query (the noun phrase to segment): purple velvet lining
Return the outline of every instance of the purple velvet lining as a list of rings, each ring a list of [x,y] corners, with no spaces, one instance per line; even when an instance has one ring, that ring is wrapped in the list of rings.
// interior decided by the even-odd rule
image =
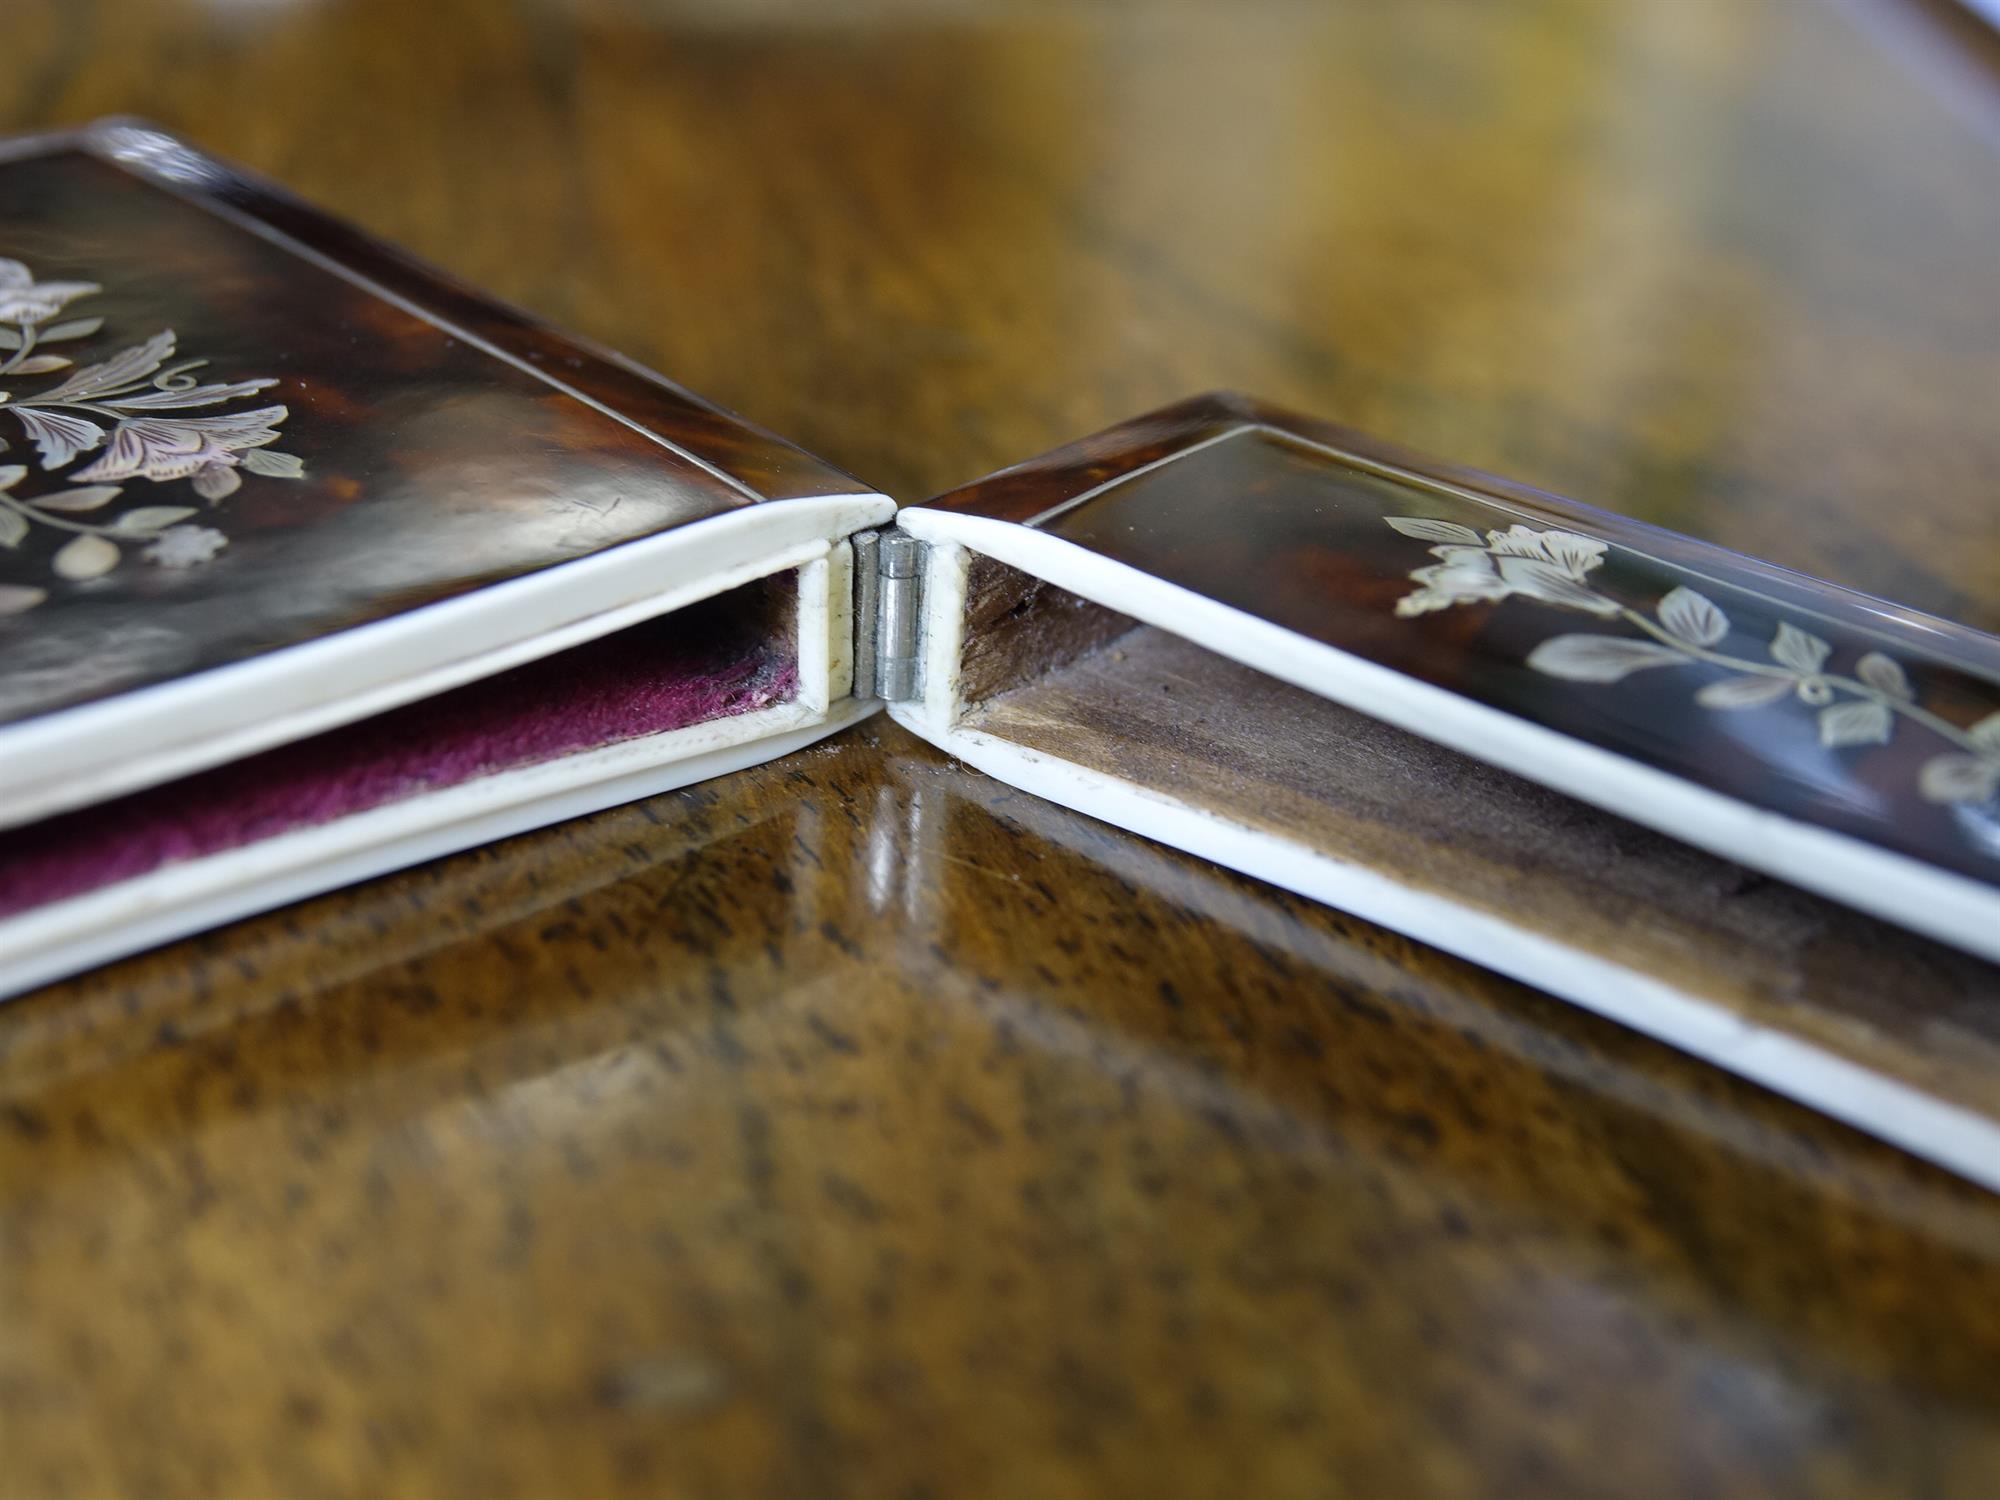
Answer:
[[[774,640],[768,617],[726,596],[430,699],[197,775],[0,834],[0,917],[112,885],[178,861],[224,851],[500,771],[763,708],[794,696],[798,676],[789,640]]]

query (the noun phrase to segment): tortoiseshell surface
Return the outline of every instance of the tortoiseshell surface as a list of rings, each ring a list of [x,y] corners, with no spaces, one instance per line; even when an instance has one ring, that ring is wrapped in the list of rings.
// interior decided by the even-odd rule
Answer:
[[[1234,395],[1209,395],[1154,413],[964,488],[936,505],[1025,523],[1311,638],[1738,799],[1988,882],[1995,880],[2000,838],[1992,791],[2000,749],[2000,646],[1991,637],[1575,502],[1417,457],[1364,436]],[[1607,544],[1573,553],[1546,554],[1550,535]]]
[[[0,618],[0,725],[158,683],[376,620],[769,497],[850,492],[862,487],[825,465],[641,370],[538,326],[286,196],[236,175],[157,134],[117,126],[0,161],[0,253],[45,282],[93,283],[102,289],[65,306],[58,318],[102,318],[98,330],[49,347],[67,366],[0,374],[14,412],[0,408],[7,463],[29,471],[13,485],[15,544],[0,553],[0,587],[41,601]],[[184,433],[186,418],[282,406],[273,449],[303,460],[303,478],[265,477],[243,468],[235,491],[211,501],[188,476],[125,478],[119,497],[88,512],[35,504],[76,492],[133,417]],[[95,447],[54,463],[18,409],[83,370],[168,331],[176,338],[160,376],[194,358],[207,361],[184,380],[273,383],[225,403],[83,412],[106,435]],[[158,565],[157,528],[118,533],[119,519],[137,507],[172,507],[218,551],[180,566]],[[55,559],[80,534],[96,534],[120,550],[117,564],[95,577],[65,578]],[[173,394],[141,383],[149,401]]]

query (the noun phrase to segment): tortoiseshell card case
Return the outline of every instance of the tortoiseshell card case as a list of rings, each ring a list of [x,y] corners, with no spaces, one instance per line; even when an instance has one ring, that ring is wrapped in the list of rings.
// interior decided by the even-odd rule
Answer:
[[[0,545],[0,990],[15,990],[178,934],[424,858],[785,752],[864,713],[850,691],[850,533],[888,520],[893,504],[805,453],[608,354],[551,332],[146,126],[113,124],[0,149]]]
[[[2000,642],[1578,504],[1445,467],[1238,397],[1197,398],[909,510],[617,357],[553,333],[147,127],[116,124],[5,148],[0,171],[0,539],[0,991],[17,990],[191,930],[471,844],[782,754],[878,708],[996,778],[1341,907],[1580,1002],[2000,1187],[1999,856]]]

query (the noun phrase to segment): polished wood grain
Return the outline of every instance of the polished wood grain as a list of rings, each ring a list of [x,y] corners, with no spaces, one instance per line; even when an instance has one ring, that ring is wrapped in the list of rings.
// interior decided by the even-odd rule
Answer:
[[[0,1007],[0,1495],[1091,1495],[1984,1496],[2000,1463],[2000,1203],[1894,1152],[1521,987],[998,787],[882,726],[768,767],[329,896]],[[1979,625],[2000,624],[2000,162],[1985,75],[1932,67],[1901,0],[1544,0],[1517,6],[759,4],[449,0],[22,0],[8,8],[0,120],[13,129],[140,111],[914,499],[1195,390],[1229,385]]]

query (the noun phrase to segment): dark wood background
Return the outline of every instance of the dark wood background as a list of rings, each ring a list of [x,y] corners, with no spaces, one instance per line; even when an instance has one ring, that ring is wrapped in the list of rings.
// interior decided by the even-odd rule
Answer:
[[[2000,1467],[2000,1202],[1832,1124],[1514,984],[1000,788],[882,726],[777,765],[465,855],[188,942],[0,1008],[0,1495],[140,1496],[1988,1496]],[[910,500],[1195,389],[1227,384],[1992,628],[2000,617],[2000,95],[1978,34],[1911,0],[1533,0],[1504,5],[746,0],[10,0],[0,27],[0,121],[22,129],[141,112],[554,319],[630,352]]]

